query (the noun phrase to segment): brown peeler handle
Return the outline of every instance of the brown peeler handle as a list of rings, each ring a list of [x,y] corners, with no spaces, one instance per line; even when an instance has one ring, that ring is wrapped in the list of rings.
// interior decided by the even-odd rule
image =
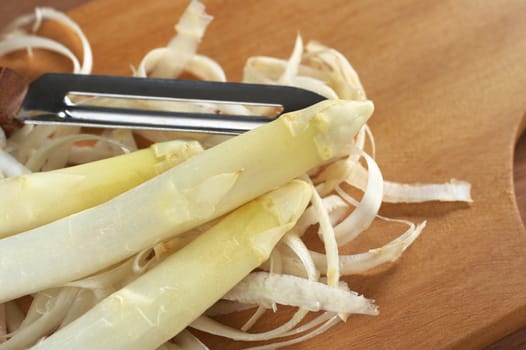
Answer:
[[[25,78],[20,75],[13,70],[5,67],[0,67],[0,127],[7,131],[12,128],[15,124],[16,119],[15,118],[20,109],[28,89],[28,83]]]

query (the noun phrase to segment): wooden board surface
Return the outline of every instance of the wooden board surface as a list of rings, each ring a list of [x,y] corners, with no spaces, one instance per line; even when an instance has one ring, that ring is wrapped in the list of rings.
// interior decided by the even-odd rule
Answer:
[[[405,182],[442,182],[454,177],[472,182],[474,203],[470,205],[439,203],[416,205],[384,205],[381,211],[385,215],[408,218],[414,221],[429,220],[423,234],[396,265],[375,275],[348,279],[352,288],[376,300],[382,310],[379,317],[351,317],[347,322],[296,349],[317,349],[323,346],[333,349],[414,349],[479,348],[526,324],[526,238],[513,193],[513,150],[516,139],[522,130],[526,105],[526,40],[525,1],[494,2],[489,0],[436,2],[412,0],[390,1],[302,1],[208,0],[206,10],[215,17],[199,51],[219,60],[231,80],[239,80],[244,59],[253,55],[289,56],[297,32],[306,40],[314,39],[339,50],[347,56],[360,74],[369,96],[375,102],[376,112],[370,124],[377,140],[377,159],[386,179]],[[136,64],[149,49],[164,45],[173,34],[173,26],[188,2],[181,1],[96,0],[70,13],[85,31],[93,46],[96,73],[129,75],[129,64]],[[388,239],[377,233],[362,244],[378,244]],[[208,341],[217,348],[232,348],[215,337]]]

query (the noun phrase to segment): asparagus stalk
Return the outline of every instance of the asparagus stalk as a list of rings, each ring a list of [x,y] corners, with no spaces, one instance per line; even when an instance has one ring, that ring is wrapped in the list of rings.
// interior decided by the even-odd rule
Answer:
[[[172,255],[160,264],[125,287],[106,298],[81,317],[37,345],[33,349],[107,349],[118,350],[139,349],[143,350],[154,349],[176,335],[225,294],[255,268],[267,260],[275,245],[287,231],[291,229],[307,205],[311,194],[310,186],[299,180],[295,180],[244,205],[231,213],[188,245]]]
[[[203,150],[197,141],[169,141],[163,143],[153,144],[149,148],[123,155],[72,167],[47,172],[35,173],[0,180],[0,216],[1,220],[0,229],[0,238],[28,230],[102,203],[157,175]]]
[[[227,213],[252,199],[301,175],[331,158],[345,154],[354,136],[373,112],[373,103],[368,101],[327,100],[305,109],[286,114],[276,120],[256,129],[228,140],[193,157],[158,176],[102,204],[34,229],[0,240],[0,303],[17,297],[62,284],[95,273],[163,240],[188,230]]]

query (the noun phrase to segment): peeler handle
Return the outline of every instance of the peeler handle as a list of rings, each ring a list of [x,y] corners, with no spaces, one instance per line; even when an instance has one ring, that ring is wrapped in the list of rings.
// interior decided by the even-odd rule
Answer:
[[[28,83],[25,78],[20,75],[13,70],[6,67],[0,67],[0,126],[7,131],[12,128],[16,121],[15,117],[20,110],[28,89]]]

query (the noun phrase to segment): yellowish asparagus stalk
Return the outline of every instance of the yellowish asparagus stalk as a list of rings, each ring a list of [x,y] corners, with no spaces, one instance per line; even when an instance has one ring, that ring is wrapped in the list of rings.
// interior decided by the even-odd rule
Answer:
[[[154,144],[148,148],[127,154],[72,167],[46,172],[34,173],[0,180],[0,238],[28,230],[102,203],[159,174],[181,162],[202,151],[201,145],[194,141],[182,141],[178,140]]]
[[[274,121],[246,133],[230,139],[193,157],[158,176],[102,204],[34,229],[0,240],[0,303],[17,297],[62,284],[95,273],[161,241],[221,216],[247,202],[301,175],[331,158],[341,156],[347,152],[354,136],[373,112],[373,104],[369,101],[326,100],[306,109],[287,114]]]
[[[78,319],[39,344],[33,349],[108,349],[117,350],[140,349],[144,350],[155,349],[181,331],[224,295],[251,271],[267,260],[275,245],[287,231],[291,229],[308,204],[311,195],[310,186],[299,180],[295,180],[274,191],[262,196],[235,210],[191,243],[127,286],[111,295]]]

